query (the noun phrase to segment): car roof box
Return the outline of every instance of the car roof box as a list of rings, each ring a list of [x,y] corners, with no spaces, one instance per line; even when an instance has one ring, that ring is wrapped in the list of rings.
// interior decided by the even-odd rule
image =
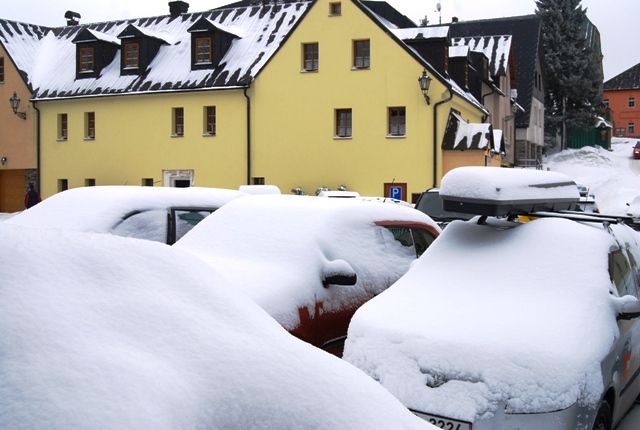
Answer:
[[[579,191],[574,181],[567,176],[556,172],[511,168],[487,167],[462,167],[451,170],[443,177],[440,192],[445,210],[487,216],[509,216],[540,211],[555,211],[571,209],[580,197]]]

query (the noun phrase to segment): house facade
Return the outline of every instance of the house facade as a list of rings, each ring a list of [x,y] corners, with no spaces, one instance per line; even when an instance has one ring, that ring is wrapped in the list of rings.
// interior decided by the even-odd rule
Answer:
[[[543,60],[540,17],[534,15],[470,21],[455,22],[451,24],[451,33],[453,38],[465,38],[481,36],[497,36],[510,35],[513,54],[512,70],[515,67],[515,80],[511,80],[511,89],[515,91],[508,95],[516,101],[518,109],[515,115],[515,149],[511,163],[516,166],[533,166],[541,162],[544,145],[544,81],[542,67]]]
[[[30,182],[37,183],[36,170],[37,166],[36,127],[37,129],[36,113],[29,101],[31,97],[31,90],[29,86],[24,80],[15,66],[13,58],[0,43],[0,101],[0,154],[0,212],[12,212],[24,209],[24,197]],[[15,100],[16,112],[14,113],[10,99]]]
[[[402,20],[379,8],[377,13],[358,0],[336,1],[320,0],[313,2],[242,2],[203,13],[188,13],[186,2],[172,2],[172,13],[167,16],[48,29],[42,37],[30,41],[58,53],[49,64],[39,64],[44,58],[34,58],[17,65],[34,89],[32,100],[40,112],[41,189],[44,197],[72,187],[112,184],[179,186],[206,186],[235,188],[243,184],[274,184],[285,192],[295,188],[311,194],[321,187],[334,189],[343,186],[367,195],[390,195],[409,200],[411,196],[437,184],[443,173],[441,143],[450,110],[454,110],[471,123],[480,123],[486,112],[481,105],[390,31]],[[30,36],[6,35],[10,47],[17,50]],[[431,86],[424,92],[417,81],[426,73]]]
[[[603,101],[609,109],[613,126],[613,136],[640,138],[640,103],[640,64],[638,64],[612,78],[604,83]]]

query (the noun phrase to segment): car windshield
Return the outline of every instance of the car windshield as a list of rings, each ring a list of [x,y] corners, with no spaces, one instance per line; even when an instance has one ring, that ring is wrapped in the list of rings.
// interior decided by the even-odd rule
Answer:
[[[635,144],[635,148],[640,148],[640,142],[639,142]]]
[[[474,215],[462,213],[447,211],[443,209],[443,201],[438,191],[430,191],[424,193],[420,199],[416,208],[417,209],[428,215],[432,218],[438,220],[447,220],[460,219],[467,220],[471,219]]]

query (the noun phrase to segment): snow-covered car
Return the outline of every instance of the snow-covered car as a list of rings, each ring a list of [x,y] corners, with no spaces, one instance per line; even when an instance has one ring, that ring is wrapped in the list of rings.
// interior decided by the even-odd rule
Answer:
[[[7,220],[8,224],[48,228],[56,228],[75,231],[98,232],[162,242],[172,244],[200,221],[227,202],[246,194],[239,191],[223,189],[196,187],[184,188],[128,186],[97,186],[70,189],[56,194],[36,205]]]
[[[454,169],[443,178],[441,192],[446,207],[480,215],[469,221],[453,221],[403,278],[387,290],[361,307],[353,316],[343,357],[376,379],[419,416],[441,428],[460,430],[510,429],[581,430],[610,430],[621,420],[640,393],[640,303],[638,299],[640,250],[638,233],[623,224],[604,217],[558,213],[578,200],[578,192],[572,181],[563,175],[552,172],[486,168]],[[517,222],[517,215],[534,211],[529,222]]]
[[[340,356],[351,316],[360,305],[381,292],[403,275],[414,261],[430,246],[441,230],[424,214],[412,208],[350,198],[343,199],[285,195],[279,196],[249,196],[230,202],[195,227],[173,246],[192,252],[210,263],[235,284],[235,289],[245,292],[288,330],[303,340]]]
[[[381,386],[350,365],[292,337],[250,299],[228,292],[224,280],[214,269],[188,254],[164,244],[109,235],[1,225],[0,232],[0,428],[15,430],[52,429],[152,429],[156,430],[199,429],[241,430],[250,429],[429,429],[434,428],[415,417]]]
[[[467,220],[473,217],[473,215],[464,213],[448,211],[444,210],[442,198],[440,196],[438,188],[431,188],[422,193],[416,203],[415,208],[421,211],[429,216],[443,228],[453,220]]]

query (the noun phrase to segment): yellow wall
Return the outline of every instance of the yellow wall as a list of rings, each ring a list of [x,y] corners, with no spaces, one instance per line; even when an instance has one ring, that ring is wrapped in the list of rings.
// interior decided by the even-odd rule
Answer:
[[[434,80],[430,88],[431,105],[426,104],[417,83],[424,67],[349,0],[342,0],[342,16],[329,17],[329,0],[319,0],[285,44],[256,79],[253,95],[255,116],[254,137],[256,149],[254,155],[254,176],[265,176],[267,183],[277,184],[285,192],[300,185],[309,195],[322,185],[334,189],[342,184],[365,195],[382,195],[384,182],[408,183],[408,197],[433,185],[433,108],[435,103],[449,95],[442,83]],[[441,142],[450,108],[458,109],[466,119],[472,122],[481,122],[481,112],[456,95],[453,101],[438,107],[438,142]],[[406,106],[407,132],[404,138],[387,138],[387,107]],[[369,39],[371,48],[371,67],[367,70],[352,70],[352,40]],[[353,117],[353,138],[334,139],[334,111],[339,108],[351,108]],[[301,72],[302,43],[319,42],[319,72]],[[439,159],[438,167],[441,173],[442,164]]]
[[[242,90],[170,93],[149,95],[102,97],[40,102],[38,106],[42,113],[42,193],[45,197],[57,192],[58,179],[67,179],[69,188],[84,186],[85,178],[94,178],[97,185],[114,185],[119,184],[140,185],[143,178],[153,178],[157,186],[162,185],[163,169],[194,170],[195,185],[230,188],[235,188],[246,182],[246,105]],[[203,106],[216,106],[217,120],[217,136],[203,136]],[[172,107],[184,107],[185,127],[184,137],[172,137]],[[96,140],[84,140],[84,112],[96,112]],[[59,113],[68,113],[68,141],[58,141],[58,117]]]

